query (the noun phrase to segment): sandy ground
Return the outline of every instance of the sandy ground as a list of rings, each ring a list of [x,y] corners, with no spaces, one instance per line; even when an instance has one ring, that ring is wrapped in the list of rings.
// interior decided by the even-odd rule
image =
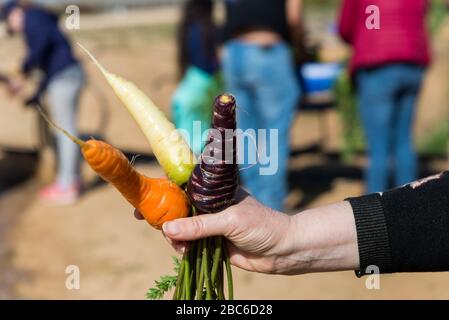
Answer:
[[[43,299],[143,299],[146,291],[160,275],[172,273],[171,257],[174,253],[159,233],[133,218],[131,208],[112,187],[102,184],[96,185],[89,170],[83,167],[83,173],[92,186],[77,204],[71,207],[48,207],[35,200],[36,187],[51,179],[51,160],[41,166],[40,177],[11,191],[0,204],[1,217],[16,214],[8,230],[0,230],[6,253],[0,255],[0,284],[8,284],[9,292],[0,285],[0,297]],[[357,279],[352,272],[287,277],[262,275],[235,270],[236,298],[244,299],[448,299],[448,273],[389,275],[381,276],[381,290],[367,290],[364,279]],[[175,84],[174,46],[170,39],[173,33],[171,27],[164,25],[134,27],[114,30],[79,31],[71,36],[90,48],[106,66],[115,72],[133,80],[154,98],[168,113],[169,98]],[[142,135],[91,65],[83,58],[89,74],[89,88],[83,98],[79,121],[84,134],[102,136],[120,148],[140,153],[150,152]],[[320,157],[310,155],[293,158],[291,169],[303,178],[293,189],[296,199],[309,207],[338,201],[345,197],[360,194],[363,190],[362,182],[348,174],[331,180],[323,190],[307,196],[307,188],[321,182],[307,179],[308,168],[315,167],[319,172],[321,163],[326,167],[326,162]],[[28,120],[30,125],[34,122],[32,111],[24,111],[4,98],[0,129],[9,126],[15,133],[8,136],[0,135],[0,145],[13,145],[34,146],[35,132],[18,120],[19,126],[5,120],[5,116]],[[296,119],[292,139],[293,148],[303,147],[319,138],[317,118],[304,114]],[[438,89],[435,94],[428,93],[429,98],[422,103],[428,107],[432,105],[434,112],[422,120],[426,123],[445,114],[444,95],[448,90]],[[438,61],[429,78],[428,87],[435,87],[447,79],[447,60]],[[66,268],[73,265],[78,266],[80,271],[80,290],[66,289]],[[334,114],[329,114],[332,135],[326,139],[326,145],[330,150],[339,146],[339,126]],[[138,164],[138,169],[151,176],[162,176],[160,169],[153,163]],[[421,124],[417,130],[423,132],[430,127]],[[19,43],[10,43],[11,48],[17,48]],[[359,175],[359,169],[355,168],[355,176]],[[6,57],[2,48],[0,56]],[[440,49],[440,55],[448,52]],[[27,198],[25,206],[21,198]]]

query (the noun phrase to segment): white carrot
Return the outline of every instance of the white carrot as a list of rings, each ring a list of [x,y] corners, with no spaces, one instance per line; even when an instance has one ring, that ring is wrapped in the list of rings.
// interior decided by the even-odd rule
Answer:
[[[174,125],[170,122],[162,111],[133,83],[114,74],[105,69],[89,51],[82,45],[78,44],[87,54],[102,73],[113,90],[125,106],[139,126],[150,144],[155,155],[160,164],[170,179],[179,185],[182,185],[187,182],[196,164],[195,158],[190,148],[180,133],[176,130]]]

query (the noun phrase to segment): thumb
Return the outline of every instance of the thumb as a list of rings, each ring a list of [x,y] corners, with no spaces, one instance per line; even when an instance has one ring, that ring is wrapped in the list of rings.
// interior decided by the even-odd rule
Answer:
[[[173,221],[167,222],[163,225],[163,230],[165,235],[174,240],[181,241],[190,241],[215,236],[224,235],[228,234],[231,225],[232,215],[231,215],[225,211],[215,214],[207,214],[195,216],[194,217],[178,219]]]

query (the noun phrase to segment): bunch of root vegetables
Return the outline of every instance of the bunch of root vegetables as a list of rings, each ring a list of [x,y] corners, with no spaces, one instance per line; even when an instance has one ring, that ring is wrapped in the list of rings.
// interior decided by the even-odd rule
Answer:
[[[219,212],[233,204],[238,186],[238,169],[236,163],[236,141],[234,133],[236,128],[236,101],[230,94],[219,95],[214,101],[212,127],[202,155],[196,159],[186,142],[174,126],[149,98],[132,83],[106,70],[86,49],[82,47],[100,70],[113,90],[139,125],[150,144],[155,155],[168,178],[156,179],[147,177],[136,171],[123,153],[105,142],[92,139],[87,141],[80,140],[55,124],[42,112],[43,117],[54,127],[59,130],[80,147],[84,158],[91,168],[106,181],[112,184],[132,206],[139,210],[149,224],[159,230],[165,222],[194,215]],[[177,276],[163,276],[149,292],[147,296],[153,299],[162,298],[165,293],[173,289],[173,300],[216,300],[233,299],[233,286],[230,262],[224,239],[220,236],[191,242],[181,260],[175,259]]]

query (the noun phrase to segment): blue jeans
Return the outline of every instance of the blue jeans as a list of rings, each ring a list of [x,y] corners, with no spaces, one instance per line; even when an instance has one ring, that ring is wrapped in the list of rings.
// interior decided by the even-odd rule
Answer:
[[[78,132],[76,124],[76,115],[81,91],[85,81],[85,75],[81,66],[76,64],[66,68],[55,75],[50,81],[48,87],[48,100],[52,117],[56,123],[73,135],[77,136]],[[58,165],[57,178],[57,182],[61,187],[66,188],[70,187],[74,184],[79,182],[79,162],[80,156],[79,147],[71,141],[61,132],[56,132],[57,161]]]
[[[284,200],[288,192],[288,185],[287,176],[289,152],[289,133],[300,93],[290,49],[286,44],[282,42],[266,48],[258,45],[237,41],[230,41],[225,45],[222,64],[227,90],[237,98],[237,122],[238,128],[248,133],[248,129],[256,130],[255,134],[248,134],[253,138],[245,139],[245,151],[239,149],[239,157],[245,156],[246,161],[257,152],[254,141],[258,141],[259,160],[266,154],[264,161],[277,162],[275,172],[263,173],[262,167],[266,167],[265,164],[256,164],[248,162],[241,164],[240,176],[243,184],[253,196],[264,204],[276,210],[282,210]],[[267,133],[267,139],[260,139],[257,129],[277,129],[278,135]],[[271,143],[269,137],[273,139]]]
[[[413,144],[412,127],[416,102],[423,78],[424,68],[416,65],[408,64],[391,64],[386,66],[370,69],[363,69],[358,71],[356,76],[358,88],[360,113],[370,156],[370,162],[365,173],[368,193],[379,192],[388,189],[391,169],[394,173],[395,185],[402,185],[417,179],[417,158]]]

